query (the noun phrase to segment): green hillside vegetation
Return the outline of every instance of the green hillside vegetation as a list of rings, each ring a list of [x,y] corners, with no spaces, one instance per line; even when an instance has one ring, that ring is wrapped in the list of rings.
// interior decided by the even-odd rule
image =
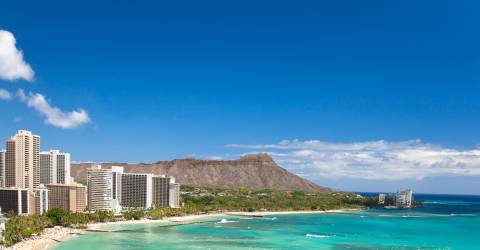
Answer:
[[[291,211],[314,210],[328,210],[344,208],[363,208],[371,201],[354,193],[334,192],[310,193],[306,193],[302,191],[286,192],[269,189],[265,190],[231,189],[205,188],[182,187],[182,201],[185,207],[198,211],[206,212],[219,211],[246,211],[250,212],[257,211]]]

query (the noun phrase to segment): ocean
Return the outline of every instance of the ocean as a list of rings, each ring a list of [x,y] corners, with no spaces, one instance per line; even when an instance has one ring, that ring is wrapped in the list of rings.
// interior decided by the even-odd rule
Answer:
[[[408,210],[373,210],[324,214],[277,215],[258,218],[223,216],[211,218],[194,224],[175,226],[162,226],[158,224],[126,225],[111,227],[117,232],[103,233],[88,233],[59,244],[56,250],[91,249],[250,249],[480,249],[480,196],[438,195],[426,195],[416,194],[415,199],[424,201],[424,207]]]

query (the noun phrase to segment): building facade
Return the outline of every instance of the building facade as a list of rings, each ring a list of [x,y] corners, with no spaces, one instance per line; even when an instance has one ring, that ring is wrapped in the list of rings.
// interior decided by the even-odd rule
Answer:
[[[48,190],[43,184],[39,184],[41,185],[37,188],[36,188],[33,190],[35,198],[35,206],[36,214],[38,214],[40,215],[48,211],[49,207],[49,202],[48,204],[49,199],[48,194]]]
[[[111,170],[112,172],[112,199],[117,201],[120,205],[121,204],[122,190],[122,181],[123,167],[116,166],[112,166]]]
[[[395,202],[397,207],[400,208],[410,208],[412,207],[413,197],[413,193],[411,189],[405,189],[407,190],[403,190],[396,193],[395,198]]]
[[[176,183],[170,183],[169,188],[170,186],[169,193],[169,206],[172,208],[180,208],[180,184]]]
[[[127,209],[132,208],[150,208],[153,206],[152,201],[152,174],[123,173],[122,176],[122,189],[121,203],[122,207]]]
[[[170,184],[172,180],[172,178],[171,177],[159,176],[154,176],[152,179],[152,202],[154,207],[169,207],[169,196]]]
[[[103,169],[100,165],[96,165],[87,170],[87,193],[88,209],[94,211],[98,210],[103,211],[121,212],[121,207],[118,199],[113,199],[113,172],[120,171],[119,167],[115,170],[109,169]]]
[[[35,198],[34,194],[31,190],[24,188],[0,188],[0,206],[2,213],[11,213],[17,215],[30,215],[36,213],[35,204]]]
[[[76,212],[83,212],[86,207],[86,202],[85,197],[86,187],[82,185],[78,184],[48,184],[47,187],[48,188],[49,206],[51,208],[62,208],[67,211]]]
[[[380,193],[378,197],[378,204],[383,205],[385,204],[386,196],[386,194]]]
[[[0,188],[3,187],[5,187],[5,150],[0,150]]]
[[[87,187],[83,185],[79,184],[76,184],[76,208],[78,212],[85,211],[87,207]]]
[[[40,136],[34,135],[29,131],[19,130],[17,134],[13,136],[6,142],[5,163],[5,187],[13,187],[33,189],[38,187],[40,183]]]
[[[40,183],[45,184],[70,184],[70,153],[62,153],[58,150],[52,150],[48,152],[42,152],[40,155]]]

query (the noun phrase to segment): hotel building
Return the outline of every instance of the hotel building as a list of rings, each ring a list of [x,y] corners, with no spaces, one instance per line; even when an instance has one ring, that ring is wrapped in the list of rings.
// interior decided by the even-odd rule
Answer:
[[[79,184],[76,184],[76,209],[78,212],[83,211],[85,211],[87,207],[87,187],[83,185]]]
[[[76,212],[82,212],[86,209],[85,198],[85,194],[86,190],[85,186],[78,184],[66,185],[68,184],[47,184],[48,191],[49,207],[52,208],[62,208],[67,211]]]
[[[0,206],[2,213],[12,213],[16,215],[30,215],[36,213],[35,204],[35,200],[34,193],[28,189],[24,188],[0,188]]]
[[[39,184],[41,185],[37,188],[36,188],[33,190],[35,198],[35,208],[36,214],[38,214],[40,215],[48,211],[49,207],[49,201],[48,190],[43,184]]]
[[[45,184],[70,184],[70,153],[62,153],[58,150],[52,150],[48,152],[42,152],[40,155],[40,183]]]
[[[122,196],[122,181],[123,167],[116,166],[112,166],[111,168],[112,174],[112,199],[117,201],[120,205],[121,204]]]
[[[172,208],[180,208],[180,184],[176,183],[170,183],[169,186],[169,206]]]
[[[413,197],[413,193],[411,189],[405,189],[407,190],[403,190],[396,193],[395,198],[395,202],[397,207],[400,208],[410,208],[412,207]]]
[[[0,150],[0,187],[5,187],[5,150]]]
[[[5,164],[5,187],[13,187],[33,189],[39,186],[40,182],[40,140],[40,136],[34,135],[29,131],[19,130],[18,133],[6,141]]]
[[[154,176],[152,179],[152,202],[154,207],[169,207],[169,197],[170,183],[175,181],[173,177],[158,176]]]
[[[115,169],[103,169],[100,165],[96,165],[87,170],[87,194],[88,208],[93,211],[99,210],[102,211],[108,211],[119,212],[121,211],[121,207],[118,199],[113,199],[113,173],[121,174],[123,172],[123,168],[120,167]]]
[[[123,208],[151,208],[153,204],[152,203],[152,180],[153,174],[123,173],[122,176],[122,189],[121,204]]]

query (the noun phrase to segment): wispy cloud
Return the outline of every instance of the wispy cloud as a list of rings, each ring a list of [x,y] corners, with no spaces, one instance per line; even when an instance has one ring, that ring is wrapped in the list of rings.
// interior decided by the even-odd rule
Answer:
[[[286,140],[276,144],[252,145],[231,144],[227,147],[270,153],[279,164],[303,176],[310,178],[324,177],[337,179],[346,177],[351,178],[377,180],[395,180],[418,179],[435,176],[467,176],[480,175],[480,149],[456,150],[422,142],[418,140],[391,142],[380,140],[355,143],[333,143],[315,140],[305,141],[294,140],[292,141]]]
[[[4,100],[7,101],[12,99],[12,95],[8,90],[4,89],[0,89],[0,100]]]
[[[89,116],[87,112],[83,109],[79,109],[75,111],[65,112],[58,108],[51,105],[44,95],[37,93],[33,93],[31,92],[27,95],[21,88],[18,92],[18,96],[20,100],[27,104],[27,106],[32,108],[39,112],[43,116],[45,117],[45,123],[58,127],[66,129],[70,129],[75,128],[88,123],[91,121]]]
[[[13,81],[13,80],[22,79],[29,81],[33,80],[34,72],[28,63],[24,62],[23,53],[16,46],[16,40],[14,36],[11,32],[4,30],[0,30],[0,79],[8,80]]]

